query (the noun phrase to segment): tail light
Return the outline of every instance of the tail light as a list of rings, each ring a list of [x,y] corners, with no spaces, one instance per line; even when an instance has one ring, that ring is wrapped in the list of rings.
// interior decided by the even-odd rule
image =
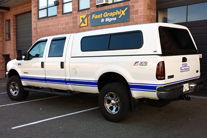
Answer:
[[[156,76],[157,80],[165,80],[165,66],[164,61],[162,61],[157,64]]]

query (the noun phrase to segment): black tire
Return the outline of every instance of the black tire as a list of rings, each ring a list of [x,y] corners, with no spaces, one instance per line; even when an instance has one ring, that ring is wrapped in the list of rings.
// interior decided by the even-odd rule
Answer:
[[[115,122],[119,122],[127,118],[128,118],[132,111],[131,110],[130,98],[129,91],[127,87],[120,83],[115,82],[113,83],[107,84],[107,85],[103,87],[99,95],[99,106],[102,113],[105,118],[110,121]],[[110,107],[107,108],[107,102],[112,104],[108,104]],[[114,109],[116,110],[113,110]]]
[[[150,105],[156,107],[162,107],[168,105],[170,102],[171,101],[159,100],[147,99],[147,101],[149,104]]]
[[[8,79],[6,89],[7,87],[7,93],[10,99],[15,101],[19,101],[24,100],[28,97],[29,92],[28,91],[24,91],[24,89],[21,82],[20,78],[17,76],[13,76]]]

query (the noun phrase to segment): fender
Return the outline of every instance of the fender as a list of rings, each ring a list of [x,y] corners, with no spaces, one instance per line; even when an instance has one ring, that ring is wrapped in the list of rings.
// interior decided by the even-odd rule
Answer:
[[[20,77],[22,74],[22,73],[19,67],[21,65],[22,61],[20,59],[19,61],[15,59],[13,60],[12,60],[7,63],[7,67],[8,75],[9,76],[10,71],[14,70],[15,71],[17,72]],[[24,85],[24,82],[21,83]]]
[[[96,72],[95,79],[96,80],[98,81],[100,77],[104,74],[109,72],[113,72],[119,74],[124,77],[127,82],[131,82],[129,81],[132,80],[132,76],[130,74],[127,70],[120,66],[114,65],[109,65],[105,66],[101,68]]]

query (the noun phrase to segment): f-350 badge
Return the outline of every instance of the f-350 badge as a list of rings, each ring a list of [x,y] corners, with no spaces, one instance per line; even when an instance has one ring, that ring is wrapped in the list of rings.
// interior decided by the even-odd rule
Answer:
[[[147,66],[148,64],[148,62],[146,61],[136,61],[133,66]]]

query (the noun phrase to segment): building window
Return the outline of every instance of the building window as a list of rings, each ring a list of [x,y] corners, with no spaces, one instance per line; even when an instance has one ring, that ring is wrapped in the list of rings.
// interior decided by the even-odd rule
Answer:
[[[178,23],[187,22],[203,20],[207,20],[207,15],[206,17],[207,9],[207,2],[203,3],[189,5],[178,7],[170,8],[166,9],[158,10],[158,22],[174,23]]]
[[[170,9],[159,10],[158,13],[158,22],[161,22],[174,23],[186,22],[187,10],[187,6],[180,6],[182,7],[168,8]]]
[[[113,3],[125,1],[129,1],[127,0],[113,0]]]
[[[202,3],[190,5],[188,7],[188,21],[192,21],[205,20],[207,19],[207,14],[206,16],[207,10],[207,1],[206,3]]]
[[[6,41],[10,40],[10,20],[6,20]]]
[[[79,0],[79,10],[85,10],[90,8],[90,0]]]
[[[39,18],[43,18],[47,17],[56,16],[57,14],[57,6],[54,6],[54,1],[56,0],[39,0]]]
[[[127,1],[131,1],[129,0],[96,0],[97,5],[98,3],[97,7],[106,6],[112,4],[123,2]]]
[[[71,13],[72,11],[72,0],[63,0],[63,13]]]

